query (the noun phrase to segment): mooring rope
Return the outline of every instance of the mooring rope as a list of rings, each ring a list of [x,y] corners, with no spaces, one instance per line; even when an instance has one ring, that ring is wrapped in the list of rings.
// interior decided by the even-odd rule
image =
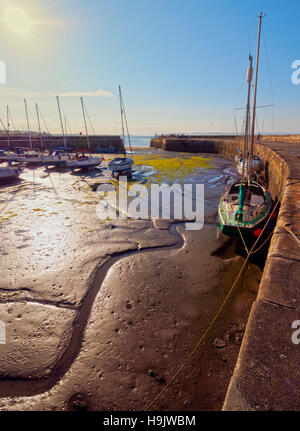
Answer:
[[[195,354],[205,338],[206,338],[217,319],[220,315],[224,308],[228,300],[232,294],[234,290],[253,251],[260,238],[279,204],[279,200],[278,200],[269,216],[267,221],[258,237],[247,254],[247,256],[233,284],[214,317],[206,330],[199,340],[194,348],[177,371],[166,385],[156,397],[146,406],[145,411],[148,411],[155,403],[166,391],[174,381],[177,377],[183,370]]]

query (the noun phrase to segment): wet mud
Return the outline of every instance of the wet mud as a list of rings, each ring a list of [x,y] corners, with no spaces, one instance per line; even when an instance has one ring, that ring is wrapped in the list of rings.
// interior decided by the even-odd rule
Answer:
[[[163,158],[153,150],[135,154],[137,171],[133,180],[145,183],[200,181],[205,183],[205,225],[201,231],[186,231],[182,222],[171,221],[119,219],[102,221],[96,217],[97,196],[93,191],[93,184],[107,181],[107,172],[98,170],[85,174],[72,175],[68,172],[42,169],[24,170],[18,183],[0,188],[1,266],[3,270],[0,285],[0,317],[7,325],[7,345],[0,345],[0,409],[13,410],[143,410],[171,378],[196,344],[222,303],[242,265],[244,257],[237,253],[235,243],[226,237],[217,237],[216,215],[219,198],[234,169],[229,162],[218,157],[191,157],[175,153]],[[206,340],[177,379],[152,408],[162,410],[220,410],[235,363],[252,303],[255,299],[261,275],[259,265],[250,262],[233,295]]]

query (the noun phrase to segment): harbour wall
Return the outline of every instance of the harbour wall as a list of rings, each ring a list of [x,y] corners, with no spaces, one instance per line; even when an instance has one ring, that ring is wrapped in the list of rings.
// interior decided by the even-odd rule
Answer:
[[[92,152],[122,153],[124,151],[123,142],[120,136],[116,135],[91,135],[89,138],[89,144]],[[0,149],[9,149],[14,150],[18,147],[26,148],[30,147],[30,142],[28,134],[20,133],[10,133],[9,137],[4,134],[0,135]],[[56,135],[44,134],[42,137],[42,142],[39,135],[33,132],[31,137],[32,147],[35,149],[40,149],[42,144],[47,149],[53,149],[57,146],[62,147],[64,146],[64,140],[62,135]],[[80,135],[66,135],[66,147],[73,151],[82,151],[87,149],[88,145],[86,136]]]
[[[300,138],[293,139],[280,136],[268,137],[255,142],[254,152],[262,157],[267,166],[269,186],[272,197],[279,199],[281,204],[277,222],[272,238],[256,301],[253,303],[234,372],[230,383],[222,410],[300,410],[300,344],[294,344],[295,340],[292,336],[297,327],[292,328],[293,322],[300,319],[300,170]],[[157,138],[151,140],[151,147],[158,148],[168,151],[176,151],[219,154],[233,160],[243,143],[240,138],[201,137],[188,139],[177,138]]]

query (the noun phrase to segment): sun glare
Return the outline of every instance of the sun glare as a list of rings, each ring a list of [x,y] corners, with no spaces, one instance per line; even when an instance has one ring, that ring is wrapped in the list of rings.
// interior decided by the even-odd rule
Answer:
[[[6,23],[10,29],[19,34],[22,35],[28,34],[30,31],[31,26],[31,22],[28,16],[23,10],[16,7],[8,7],[5,12],[3,19]]]

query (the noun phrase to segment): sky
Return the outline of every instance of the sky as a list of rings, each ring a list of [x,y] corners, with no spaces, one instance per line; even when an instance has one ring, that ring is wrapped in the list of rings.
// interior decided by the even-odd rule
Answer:
[[[67,116],[68,128],[73,133],[85,132],[80,102],[82,95],[94,129],[98,134],[120,134],[121,126],[117,85],[121,84],[130,133],[137,135],[153,135],[157,133],[232,133],[242,128],[245,111],[235,109],[245,107],[247,90],[246,75],[249,52],[255,57],[259,11],[267,15],[263,17],[257,105],[273,105],[257,109],[257,131],[273,133],[300,133],[300,86],[292,83],[292,63],[300,57],[299,29],[300,1],[262,0],[81,0],[0,0],[0,60],[6,64],[6,84],[0,84],[0,117],[6,126],[6,106],[8,105],[16,129],[27,128],[24,106],[24,97],[28,103],[30,129],[37,130],[35,102],[39,107],[46,124],[42,120],[42,129],[55,133],[60,132],[60,124],[55,95],[59,95],[63,117]],[[88,121],[89,133],[93,130]]]

